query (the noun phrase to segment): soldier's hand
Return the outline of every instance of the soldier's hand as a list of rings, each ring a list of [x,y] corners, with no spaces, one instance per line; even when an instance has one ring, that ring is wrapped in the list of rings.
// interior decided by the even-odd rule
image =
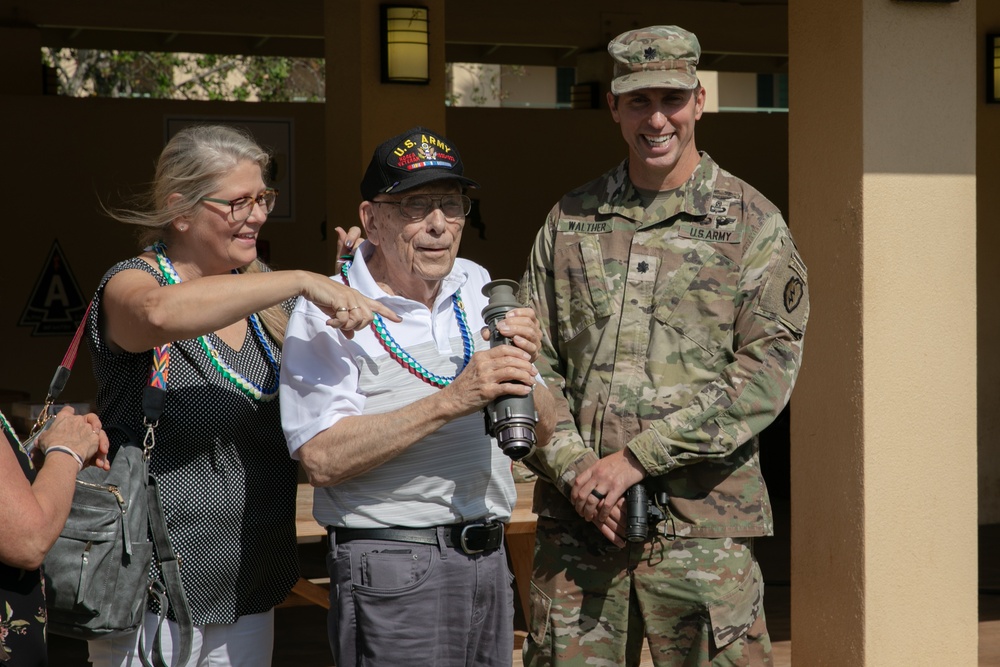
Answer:
[[[626,545],[625,536],[626,520],[624,502],[624,498],[621,498],[611,509],[606,520],[602,522],[596,517],[591,521],[606,538],[617,546],[623,549]]]
[[[645,471],[627,448],[604,457],[576,477],[570,499],[576,510],[585,520],[594,522],[600,525],[607,521],[613,508],[617,506],[628,488],[645,478]]]

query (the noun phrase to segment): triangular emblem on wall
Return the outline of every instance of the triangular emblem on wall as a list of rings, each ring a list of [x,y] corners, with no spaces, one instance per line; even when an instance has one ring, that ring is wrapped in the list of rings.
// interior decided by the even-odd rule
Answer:
[[[33,336],[73,335],[84,312],[87,304],[65,258],[58,241],[54,241],[42,271],[37,280],[27,304],[17,325],[34,327]]]

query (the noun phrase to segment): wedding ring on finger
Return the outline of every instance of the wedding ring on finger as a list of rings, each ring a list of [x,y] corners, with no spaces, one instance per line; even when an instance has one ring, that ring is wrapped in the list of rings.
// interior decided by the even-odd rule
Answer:
[[[606,496],[605,494],[598,491],[596,489],[592,489],[591,494],[593,496],[599,500],[603,500],[607,497]]]
[[[334,310],[338,313],[343,312],[348,312],[352,309],[345,307],[339,307]]]

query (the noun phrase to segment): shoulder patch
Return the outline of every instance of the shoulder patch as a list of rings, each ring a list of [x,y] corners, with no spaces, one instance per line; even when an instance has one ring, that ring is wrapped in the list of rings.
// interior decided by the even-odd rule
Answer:
[[[808,288],[806,267],[790,239],[786,239],[778,262],[775,266],[774,272],[768,279],[760,303],[759,310],[772,319],[780,321],[799,337],[803,335],[809,312]]]

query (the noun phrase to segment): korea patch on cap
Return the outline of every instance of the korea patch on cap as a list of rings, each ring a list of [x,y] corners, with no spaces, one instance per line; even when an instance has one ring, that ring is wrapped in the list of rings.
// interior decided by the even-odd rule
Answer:
[[[445,138],[422,127],[415,127],[382,143],[375,151],[361,184],[362,197],[369,201],[378,193],[400,192],[434,181],[447,179],[459,181],[463,186],[478,187],[477,183],[464,176],[464,166],[457,148]]]
[[[622,33],[608,44],[608,51],[614,62],[614,72],[611,87],[612,93],[616,95],[644,88],[662,88],[693,89],[698,85],[696,68],[700,58],[700,44],[695,34],[676,26],[651,26]]]

